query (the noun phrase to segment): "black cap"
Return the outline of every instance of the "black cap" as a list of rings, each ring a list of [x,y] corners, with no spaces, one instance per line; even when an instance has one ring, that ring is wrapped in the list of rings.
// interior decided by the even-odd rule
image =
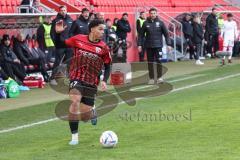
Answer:
[[[6,34],[4,34],[2,38],[2,41],[10,40],[10,36]]]

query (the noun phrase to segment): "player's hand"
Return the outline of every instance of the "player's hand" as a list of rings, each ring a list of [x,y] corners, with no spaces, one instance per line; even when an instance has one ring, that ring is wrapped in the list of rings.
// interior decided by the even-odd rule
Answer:
[[[138,52],[142,52],[142,46],[138,46]]]
[[[63,20],[61,20],[57,22],[56,23],[55,29],[57,33],[60,33],[64,31],[67,27],[68,26],[64,26]]]
[[[106,91],[107,89],[107,83],[105,81],[101,81],[101,89],[102,91]]]

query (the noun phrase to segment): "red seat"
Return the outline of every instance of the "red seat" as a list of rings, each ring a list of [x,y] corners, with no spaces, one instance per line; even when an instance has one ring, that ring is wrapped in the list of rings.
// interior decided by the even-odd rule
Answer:
[[[2,13],[8,13],[7,7],[6,6],[2,6]]]
[[[6,5],[8,6],[12,6],[11,0],[4,0],[2,1],[6,1]]]
[[[11,6],[7,6],[8,13],[14,13],[15,12],[13,7]]]
[[[0,0],[0,5],[2,6],[6,6],[6,1],[4,0]]]

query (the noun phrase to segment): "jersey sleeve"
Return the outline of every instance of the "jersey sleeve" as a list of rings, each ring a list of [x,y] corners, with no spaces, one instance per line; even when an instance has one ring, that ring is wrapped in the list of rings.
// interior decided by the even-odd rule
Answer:
[[[65,44],[70,47],[74,47],[76,36],[72,37],[71,37],[65,40]]]
[[[109,64],[113,61],[112,60],[109,47],[106,45],[104,48],[104,53],[103,60],[104,64]]]

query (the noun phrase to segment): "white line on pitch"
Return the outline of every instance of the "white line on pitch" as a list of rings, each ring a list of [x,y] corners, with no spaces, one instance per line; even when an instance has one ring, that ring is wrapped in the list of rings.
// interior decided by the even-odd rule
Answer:
[[[171,92],[183,91],[181,90],[189,89],[195,87],[204,85],[220,81],[227,79],[236,77],[240,76],[240,73],[236,74],[235,74],[219,78],[203,82],[191,85],[187,85],[187,86],[174,89]],[[38,125],[43,124],[54,121],[58,120],[60,118],[53,118],[51,119],[45,120],[33,123],[20,126],[12,128],[1,130],[0,129],[0,134],[22,129],[27,128]],[[122,104],[125,102],[123,101],[119,103],[117,104]],[[139,98],[136,100],[145,99],[143,98]]]

